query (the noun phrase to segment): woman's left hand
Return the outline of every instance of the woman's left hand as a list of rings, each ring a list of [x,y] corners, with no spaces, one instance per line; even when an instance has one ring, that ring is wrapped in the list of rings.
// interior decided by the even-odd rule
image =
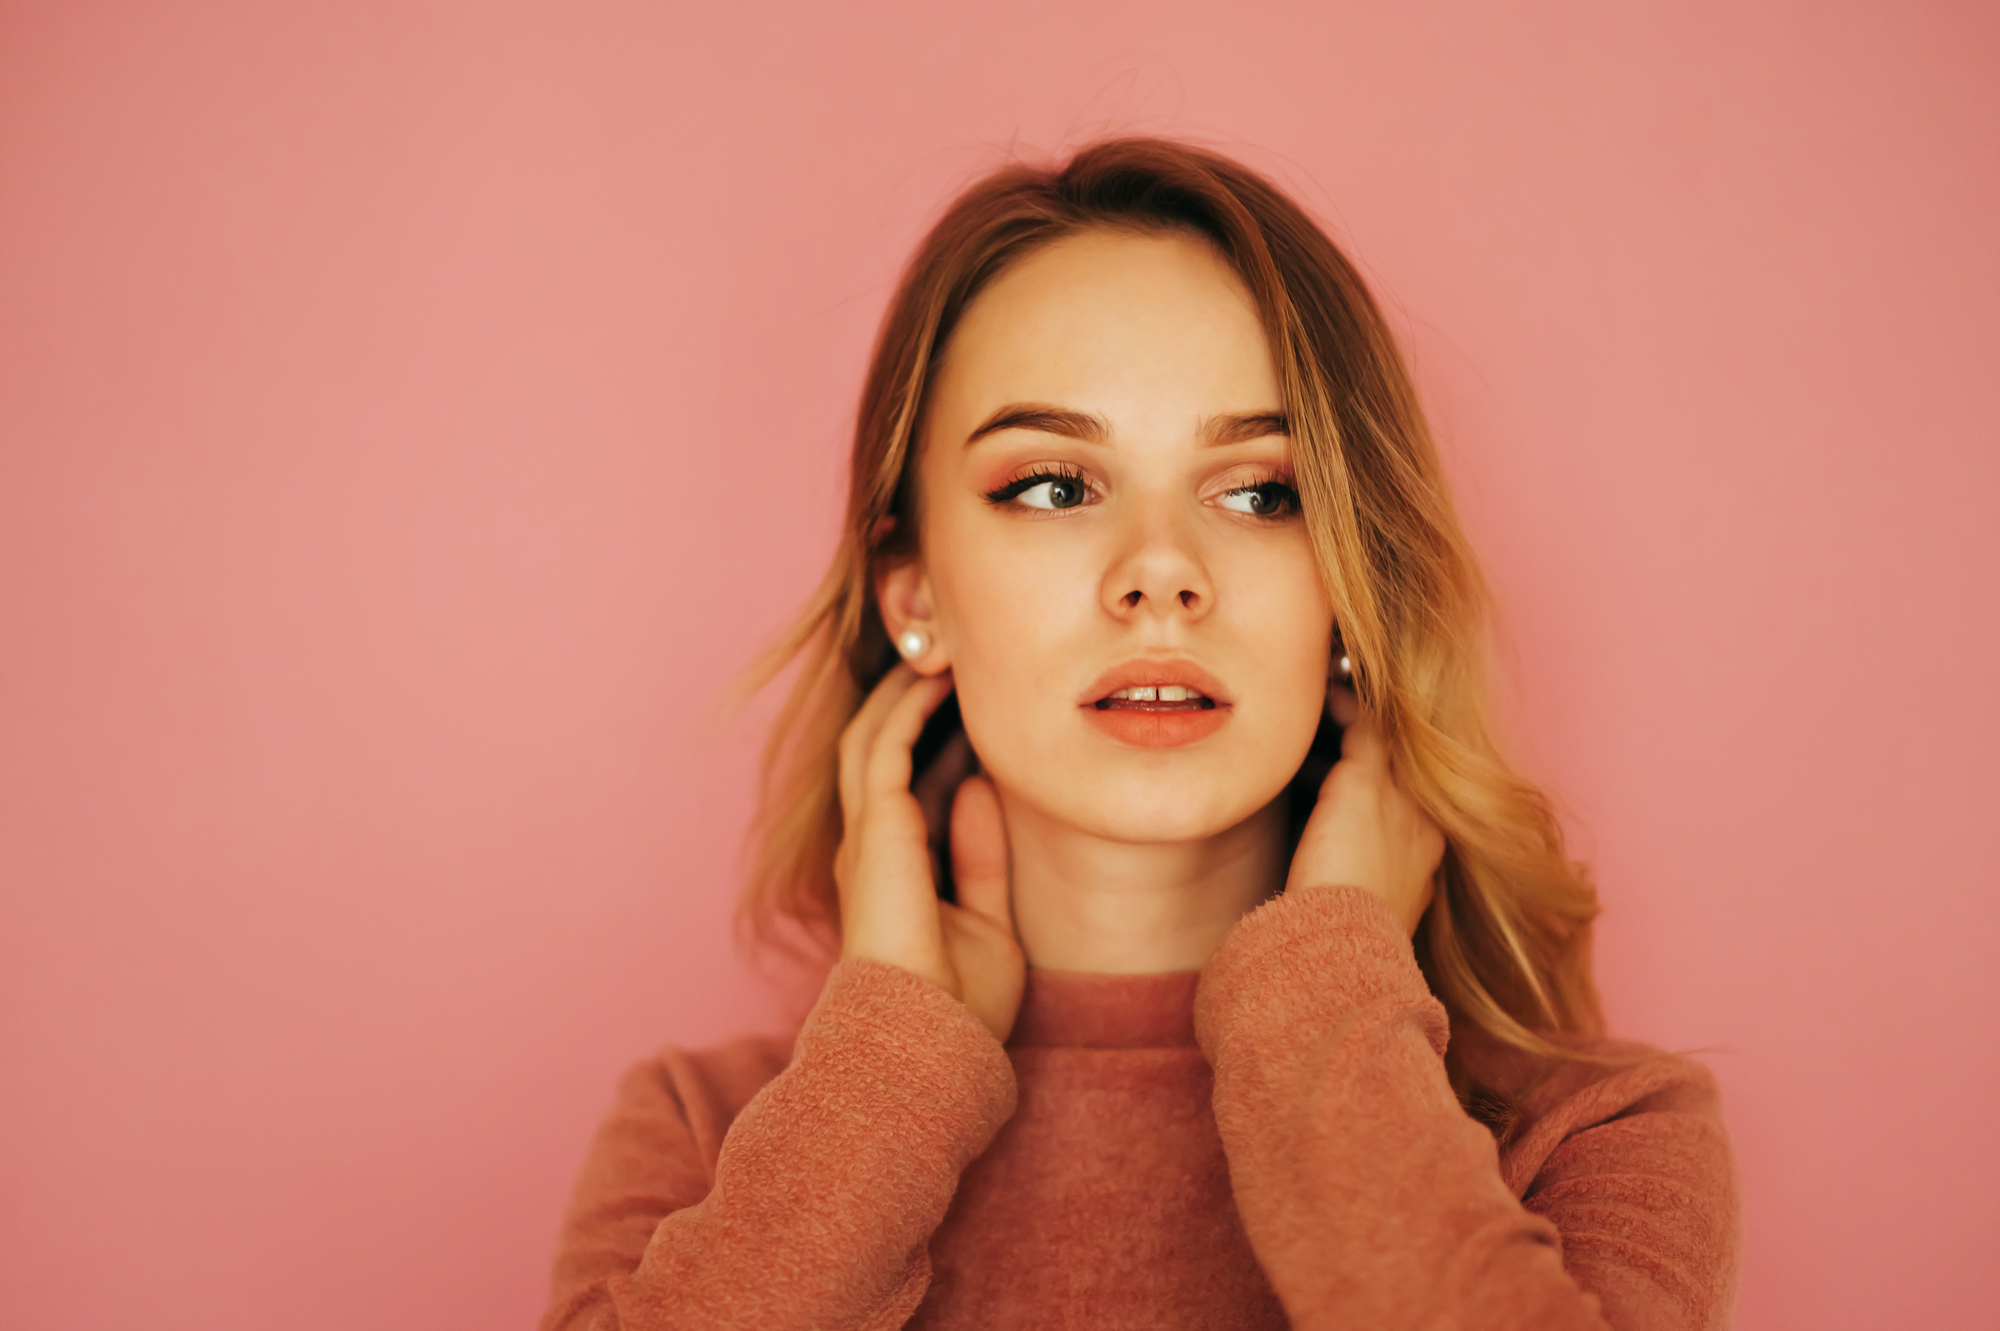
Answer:
[[[1396,782],[1390,754],[1374,721],[1361,713],[1353,694],[1338,682],[1329,687],[1329,706],[1344,728],[1342,756],[1326,777],[1291,864],[1286,893],[1338,886],[1358,887],[1381,898],[1413,934],[1431,900],[1446,841],[1437,825]]]

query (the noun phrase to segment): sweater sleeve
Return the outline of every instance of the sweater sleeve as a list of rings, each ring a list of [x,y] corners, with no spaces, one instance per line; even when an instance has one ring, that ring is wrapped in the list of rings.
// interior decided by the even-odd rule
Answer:
[[[702,1149],[718,1115],[699,1102],[697,1078],[664,1079],[643,1065],[628,1076],[589,1153],[558,1244],[555,1284],[543,1331],[635,1331],[900,1327],[917,1307],[929,1283],[928,1240],[945,1213],[962,1171],[1014,1111],[1013,1070],[1000,1045],[964,1006],[916,976],[877,962],[853,959],[837,965],[800,1032],[792,1062],[750,1099],[715,1148]]]
[[[1660,1056],[1631,1076],[1600,1079],[1536,1116],[1528,1177],[1506,1178],[1491,1132],[1465,1115],[1450,1088],[1443,1059],[1448,1020],[1416,965],[1410,941],[1385,905],[1356,888],[1289,893],[1242,920],[1204,971],[1196,1007],[1197,1035],[1215,1070],[1214,1105],[1238,1206],[1254,1250],[1295,1327],[1456,1327],[1466,1331],[1706,1328],[1725,1325],[1733,1282],[1736,1223],[1734,1177],[1707,1073],[1688,1061]]]

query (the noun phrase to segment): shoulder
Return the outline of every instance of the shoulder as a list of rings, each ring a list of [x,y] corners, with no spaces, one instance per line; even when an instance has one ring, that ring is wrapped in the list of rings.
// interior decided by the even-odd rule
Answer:
[[[785,1036],[752,1035],[709,1047],[668,1046],[627,1067],[601,1134],[641,1141],[671,1136],[688,1139],[711,1164],[729,1127],[761,1093],[789,1085],[789,1095],[879,1096],[898,1084],[921,1080],[941,1086],[970,1082],[967,1093],[980,1100],[1005,1100],[1010,1113],[1013,1093],[1011,1065],[999,1043],[961,1003],[913,974],[876,962],[852,959],[836,965],[799,1031]]]
[[[695,1099],[733,1114],[790,1063],[796,1036],[749,1035],[718,1045],[695,1049],[670,1045],[636,1066],[627,1074],[658,1078],[684,1099]]]
[[[1504,1182],[1529,1210],[1553,1220],[1562,1238],[1565,1264],[1612,1308],[1637,1305],[1662,1294],[1686,1312],[1687,1325],[1716,1326],[1726,1319],[1740,1262],[1741,1226],[1739,1186],[1713,1074],[1693,1058],[1634,1042],[1572,1036],[1552,1037],[1577,1056],[1543,1060],[1502,1046],[1480,1033],[1453,1031],[1464,1065],[1475,1081],[1515,1100],[1519,1117],[1501,1139],[1500,1162]]]
[[[792,1044],[788,1038],[748,1037],[705,1049],[666,1048],[627,1067],[587,1153],[572,1196],[572,1221],[582,1220],[603,1206],[622,1215],[636,1197],[651,1198],[665,1209],[692,1204],[709,1190],[725,1133],[746,1104],[786,1066]]]
[[[672,1044],[629,1066],[620,1081],[610,1116],[612,1124],[622,1120],[632,1129],[647,1124],[690,1136],[699,1152],[712,1161],[729,1126],[752,1098],[787,1067],[792,1057],[795,1036],[752,1035],[697,1049]]]
[[[1479,1030],[1454,1022],[1451,1037],[1453,1049],[1471,1079],[1514,1102],[1517,1116],[1502,1140],[1502,1169],[1516,1195],[1525,1195],[1564,1144],[1595,1130],[1623,1124],[1623,1131],[1599,1134],[1599,1141],[1639,1152],[1671,1140],[1681,1147],[1699,1144],[1712,1165],[1727,1166],[1728,1150],[1714,1075],[1695,1058],[1634,1041],[1568,1034],[1547,1034],[1543,1037],[1567,1050],[1571,1057],[1543,1058],[1506,1045]]]
[[[699,1202],[713,1186],[722,1138],[747,1103],[784,1068],[792,1052],[790,1038],[748,1037],[704,1049],[668,1047],[629,1066],[620,1080],[611,1107],[601,1121],[573,1188],[555,1258],[552,1300],[544,1326],[573,1325],[602,1301],[605,1280],[635,1270],[664,1215]]]

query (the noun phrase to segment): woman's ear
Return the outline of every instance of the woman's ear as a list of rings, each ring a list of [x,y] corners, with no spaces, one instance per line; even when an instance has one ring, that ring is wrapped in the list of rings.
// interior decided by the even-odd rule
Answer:
[[[920,557],[912,555],[885,562],[876,573],[875,590],[883,622],[900,655],[920,673],[932,676],[950,667],[950,655],[937,626],[930,584]]]

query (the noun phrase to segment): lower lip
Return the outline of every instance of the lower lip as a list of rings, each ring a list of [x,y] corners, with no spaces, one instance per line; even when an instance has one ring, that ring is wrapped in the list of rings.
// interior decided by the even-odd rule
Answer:
[[[1087,721],[1109,737],[1131,746],[1145,748],[1172,748],[1194,743],[1216,732],[1229,718],[1231,710],[1227,705],[1208,708],[1098,708],[1093,704],[1087,704],[1081,709]]]

